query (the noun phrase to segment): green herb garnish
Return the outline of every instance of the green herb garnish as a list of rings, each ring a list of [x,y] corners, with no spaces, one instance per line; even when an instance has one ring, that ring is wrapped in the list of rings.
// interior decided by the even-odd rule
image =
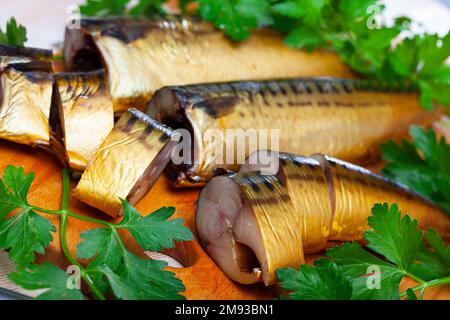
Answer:
[[[80,13],[87,16],[124,16],[128,15],[133,16],[142,16],[151,17],[158,14],[164,14],[165,12],[162,6],[165,2],[165,0],[139,0],[134,6],[130,6],[130,0],[86,0],[86,3],[80,6]]]
[[[198,0],[198,14],[203,20],[211,22],[219,29],[224,30],[225,34],[237,41],[245,40],[250,35],[252,30],[262,25],[270,25],[273,21],[270,12],[270,0],[225,0],[221,1],[209,0]]]
[[[13,16],[6,24],[6,33],[0,27],[0,43],[8,45],[13,46],[23,47],[27,39],[27,32],[25,27],[17,23]]]
[[[413,139],[412,142],[404,141],[400,144],[391,141],[381,146],[383,158],[387,163],[382,172],[388,177],[405,185],[429,199],[438,205],[450,215],[450,146],[442,136],[438,141],[435,133],[432,129],[426,130],[413,125],[410,129],[410,133]]]
[[[329,249],[324,256],[314,262],[315,268],[311,265],[302,265],[298,270],[291,268],[277,269],[277,275],[283,288],[289,291],[287,299],[351,299],[355,300],[366,299],[397,299],[404,297],[411,299],[417,299],[415,292],[419,293],[421,299],[425,290],[430,287],[450,283],[450,247],[445,245],[441,237],[433,229],[428,229],[426,233],[426,245],[422,238],[422,232],[418,230],[418,223],[407,215],[402,218],[398,206],[394,204],[390,207],[386,204],[375,204],[372,209],[372,213],[367,222],[372,229],[365,232],[364,238],[370,251],[361,247],[357,242],[348,243]],[[400,282],[405,275],[419,283],[415,286],[400,293]]]
[[[61,210],[51,210],[28,204],[27,197],[35,173],[25,174],[22,167],[7,166],[0,182],[0,248],[9,250],[9,257],[17,265],[17,271],[9,275],[11,280],[27,289],[49,289],[37,298],[44,299],[64,298],[69,299],[82,299],[80,290],[67,288],[68,274],[50,263],[35,265],[35,253],[44,254],[46,248],[52,240],[52,233],[56,231],[55,226],[44,215],[57,215],[61,217],[60,236],[62,249],[70,264],[79,268],[81,278],[87,285],[94,298],[101,299],[111,296],[120,299],[179,299],[184,297],[178,293],[184,291],[183,283],[172,273],[164,270],[166,263],[161,261],[143,259],[134,255],[126,248],[118,231],[122,229],[128,230],[143,250],[159,251],[164,248],[174,248],[174,241],[185,241],[193,239],[193,235],[188,228],[184,227],[181,219],[168,220],[175,212],[175,208],[162,208],[151,214],[144,217],[127,202],[122,200],[124,215],[122,221],[116,224],[80,215],[69,210],[70,178],[67,170],[63,170],[63,187]],[[92,222],[102,227],[83,232],[80,237],[84,240],[79,243],[77,255],[78,259],[89,259],[90,263],[85,267],[73,256],[68,247],[66,239],[67,221],[72,218]],[[14,210],[14,215],[8,216]]]

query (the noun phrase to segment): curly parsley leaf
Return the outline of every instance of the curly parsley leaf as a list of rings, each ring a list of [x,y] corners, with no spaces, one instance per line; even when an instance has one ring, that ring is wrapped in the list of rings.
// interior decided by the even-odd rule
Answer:
[[[365,232],[364,237],[368,242],[367,247],[380,254],[393,263],[406,271],[415,258],[422,243],[422,232],[418,230],[418,222],[413,220],[406,214],[403,219],[396,203],[390,207],[386,204],[376,204],[372,209],[372,215],[368,219],[368,225],[374,229]]]
[[[86,0],[86,3],[80,6],[80,10],[81,14],[88,16],[116,16],[125,15],[127,12],[127,5],[131,0]]]
[[[77,257],[81,259],[89,259],[96,258],[90,263],[90,267],[104,264],[108,266],[113,270],[117,270],[121,265],[123,260],[120,253],[120,248],[114,233],[115,231],[110,228],[96,228],[84,232],[79,236],[83,240],[78,244],[77,251]]]
[[[56,231],[55,226],[49,221],[35,212],[28,204],[27,197],[31,184],[34,179],[34,174],[25,175],[23,167],[18,167],[8,166],[4,171],[0,185],[0,248],[9,250],[9,258],[19,266],[25,266],[35,261],[35,253],[43,254],[45,249],[52,240],[51,233]],[[13,217],[6,218],[9,213],[17,209],[21,209]]]
[[[435,231],[428,230],[426,236],[429,248],[422,242],[421,233],[417,227],[417,221],[413,221],[406,215],[401,218],[400,212],[396,203],[390,207],[386,204],[376,204],[372,209],[372,213],[367,222],[372,229],[365,232],[364,237],[367,242],[367,247],[373,251],[365,250],[358,242],[346,243],[327,250],[326,255],[314,262],[315,268],[310,265],[302,265],[298,271],[290,268],[277,270],[277,275],[284,289],[291,291],[287,297],[293,299],[308,299],[341,298],[357,300],[364,299],[399,299],[402,295],[411,298],[414,291],[400,293],[400,282],[404,276],[412,277],[416,280],[420,279],[426,285],[426,281],[435,281],[441,279],[443,284],[449,281],[450,270],[448,266],[449,257],[449,248]],[[343,279],[349,279],[351,290],[346,289],[337,296],[327,291],[327,295],[322,291],[334,285],[334,277],[345,288]],[[329,278],[321,276],[325,271],[333,277]],[[309,292],[317,292],[315,295]]]
[[[161,15],[165,13],[163,6],[166,1],[164,0],[140,0],[135,3],[134,6],[129,6],[133,3],[129,0],[87,0],[84,4],[80,6],[80,13],[87,16],[98,16],[102,17],[111,16],[119,16],[148,17],[152,17],[156,15]]]
[[[444,63],[450,55],[450,32],[445,37],[440,38],[436,35],[429,34],[417,35],[411,38],[404,40],[394,48],[388,57],[388,65],[396,72],[398,77],[413,84],[420,89],[421,94],[420,99],[422,105],[428,109],[432,109],[435,102],[445,106],[450,105],[450,67]]]
[[[252,30],[262,25],[270,24],[272,20],[269,10],[269,0],[224,0],[220,1],[212,0],[199,0],[195,3],[198,3],[198,13],[202,18],[203,20],[211,22],[219,29],[224,30],[225,34],[235,40],[241,41],[246,39],[250,34]]]
[[[324,7],[330,3],[330,0],[290,0],[285,2],[277,3],[271,8],[278,13],[286,16],[290,18],[302,18],[306,24],[310,25],[319,23],[322,17],[322,11]]]
[[[163,248],[174,248],[174,241],[188,241],[193,239],[193,236],[191,232],[187,227],[183,226],[183,219],[173,219],[169,220],[175,212],[175,207],[164,207],[144,217],[132,206],[129,203],[122,199],[122,204],[124,212],[124,217],[119,226],[128,230],[144,250],[160,251]]]
[[[315,268],[311,265],[302,265],[299,270],[291,268],[278,269],[276,273],[283,289],[291,291],[287,298],[298,300],[347,300],[351,298],[352,292],[352,282],[350,277],[344,275],[337,267],[333,261],[328,261],[320,266]]]
[[[161,15],[165,14],[165,10],[163,8],[164,2],[165,4],[165,0],[141,0],[132,8],[131,8],[129,12],[131,16],[138,16],[151,17],[157,15]]]
[[[27,32],[25,27],[21,25],[18,25],[14,17],[13,17],[7,22],[6,29],[5,33],[0,27],[0,43],[8,45],[13,46],[23,47],[27,39]]]
[[[173,273],[163,270],[166,265],[163,261],[145,260],[135,256],[126,250],[118,233],[117,229],[127,229],[144,250],[159,251],[164,248],[174,248],[174,241],[184,241],[193,239],[193,235],[188,228],[184,227],[181,219],[175,219],[169,220],[175,212],[175,208],[162,208],[144,217],[132,206],[126,201],[122,200],[124,215],[122,221],[111,228],[98,228],[87,231],[81,234],[82,241],[78,244],[77,256],[81,259],[93,259],[85,270],[92,275],[93,280],[104,293],[110,288],[116,297],[122,299],[179,299],[184,298],[178,293],[185,290],[181,281],[175,277]]]
[[[167,264],[162,261],[143,259],[139,258],[127,251],[123,251],[123,255],[124,263],[122,268],[115,272],[106,266],[100,266],[96,268],[105,275],[115,296],[120,299],[131,300],[169,299],[174,300],[185,299],[178,293],[185,290],[183,283],[175,277],[174,273],[164,270]]]
[[[388,177],[401,183],[416,191],[437,204],[445,211],[450,214],[450,193],[445,191],[450,189],[450,167],[448,159],[450,158],[450,145],[446,143],[444,138],[438,140],[433,130],[426,130],[413,125],[410,129],[410,133],[413,138],[413,142],[402,141],[402,144],[397,144],[391,141],[381,146],[383,158],[387,163],[382,172]]]
[[[343,275],[352,278],[353,291],[352,300],[368,300],[391,299],[399,299],[399,288],[400,282],[403,276],[402,272],[394,265],[376,256],[362,248],[360,244],[356,242],[351,242],[327,250],[326,258],[317,260],[315,264],[319,265],[331,259],[336,264]]]
[[[435,279],[444,277],[450,274],[450,246],[446,246],[443,240],[437,232],[432,229],[428,229],[425,237],[428,244],[428,248],[424,243],[421,247],[415,263],[411,265],[409,269],[410,273],[414,274],[425,280],[429,281]]]
[[[73,290],[69,284],[70,280],[69,275],[59,268],[47,262],[45,262],[39,265],[31,265],[26,268],[20,269],[13,273],[9,274],[9,279],[16,284],[28,290],[46,289],[44,292],[37,296],[37,299],[42,300],[82,300],[83,296],[80,290],[75,288]]]

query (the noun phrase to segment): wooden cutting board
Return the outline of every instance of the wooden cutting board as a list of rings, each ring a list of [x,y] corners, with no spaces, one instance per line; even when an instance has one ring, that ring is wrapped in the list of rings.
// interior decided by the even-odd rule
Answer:
[[[188,299],[269,299],[276,296],[278,290],[274,287],[265,287],[261,284],[255,285],[240,285],[227,278],[202,249],[197,240],[179,244],[169,253],[186,267],[182,268],[171,268],[184,283],[186,287],[184,294]],[[44,151],[0,140],[0,173],[8,165],[23,166],[26,172],[36,172],[36,177],[29,194],[29,203],[50,209],[59,209],[61,194],[61,167],[58,161],[51,155]],[[163,175],[143,200],[138,203],[137,208],[142,214],[148,214],[163,206],[175,206],[177,210],[174,217],[184,219],[186,225],[195,233],[195,204],[199,193],[199,189],[173,189],[169,184],[167,178]],[[87,222],[69,218],[67,239],[71,250],[75,255],[80,233],[98,226]],[[59,235],[55,232],[54,240],[48,248],[45,256],[39,257],[39,261],[50,261],[64,268],[67,266],[67,262],[61,250],[59,243]],[[104,214],[78,201],[72,196],[71,201],[71,209],[78,213],[102,219],[110,219]],[[426,290],[425,298],[432,299],[450,299],[450,286],[445,287],[433,288]],[[124,234],[127,247],[138,255],[145,256],[145,254],[128,234]],[[54,216],[46,216],[59,228],[59,218]],[[72,188],[77,182],[72,181]],[[309,257],[310,262],[316,257]]]

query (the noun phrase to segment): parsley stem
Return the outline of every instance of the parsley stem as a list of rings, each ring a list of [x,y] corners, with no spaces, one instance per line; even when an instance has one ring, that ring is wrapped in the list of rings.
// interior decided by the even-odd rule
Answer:
[[[80,215],[71,211],[67,211],[67,215],[71,217],[75,218],[79,220],[83,220],[85,221],[110,227],[114,227],[114,224],[99,219],[88,217],[89,216]]]
[[[70,188],[70,181],[69,172],[67,169],[63,169],[62,174],[62,192],[61,209],[65,211],[67,211],[69,208]]]
[[[422,279],[406,271],[403,271],[403,274],[407,276],[417,282],[421,284],[423,284],[427,282]]]
[[[434,279],[430,281],[426,282],[411,288],[414,292],[420,290],[421,290],[421,296],[423,296],[423,293],[425,289],[430,287],[439,285],[450,284],[450,276],[449,276],[442,278],[438,279]],[[406,291],[405,291],[400,294],[400,297],[403,297],[407,295]]]
[[[97,288],[92,280],[78,261],[74,257],[70,251],[67,244],[66,234],[67,224],[67,219],[68,215],[64,212],[61,216],[60,235],[60,240],[62,249],[66,257],[71,264],[77,266],[81,271],[80,275],[84,281],[85,281],[93,295],[98,299],[105,300],[104,296]]]
[[[106,221],[78,214],[67,209],[68,210],[52,210],[34,206],[30,206],[31,209],[37,211],[47,214],[52,215],[61,215],[65,212],[68,216],[81,220],[93,223],[110,227],[115,227],[115,224],[110,223]]]
[[[81,271],[81,276],[88,286],[94,297],[101,300],[105,300],[104,296],[96,286],[90,277],[85,271],[81,265],[75,258],[70,251],[67,242],[66,234],[69,202],[70,194],[70,178],[67,170],[64,168],[62,175],[62,181],[63,185],[62,188],[63,192],[62,196],[61,205],[62,210],[60,212],[61,219],[60,230],[60,241],[62,249],[66,257],[71,264],[77,266]]]

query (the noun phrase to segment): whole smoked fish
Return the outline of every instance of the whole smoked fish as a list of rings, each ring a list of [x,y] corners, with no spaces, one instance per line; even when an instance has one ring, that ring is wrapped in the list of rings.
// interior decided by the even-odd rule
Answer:
[[[246,165],[241,169],[252,171],[236,173],[229,176],[219,176],[212,179],[201,192],[197,206],[196,223],[201,244],[211,257],[230,278],[241,283],[248,284],[263,281],[267,286],[276,282],[275,269],[282,267],[295,267],[304,262],[304,253],[313,253],[325,249],[334,242],[361,240],[373,205],[380,202],[397,203],[402,212],[419,221],[419,228],[424,229],[431,227],[436,229],[446,240],[450,239],[450,217],[440,209],[426,199],[402,186],[357,166],[323,155],[308,158],[287,154],[279,154],[280,161],[275,174],[266,171],[254,172],[259,167],[254,165]]]
[[[165,87],[156,92],[147,111],[150,116],[175,128],[184,128],[190,131],[192,142],[192,162],[171,167],[170,171],[176,186],[200,186],[213,177],[218,169],[237,171],[240,165],[251,152],[261,149],[269,149],[308,155],[316,153],[324,153],[348,161],[360,161],[375,154],[380,143],[404,135],[411,124],[428,124],[436,115],[432,112],[427,112],[420,106],[417,94],[404,89],[393,90],[388,84],[380,83],[376,84],[360,80],[325,78],[293,79],[256,82],[252,81]],[[237,139],[244,140],[243,136],[257,141],[253,144],[247,143],[238,150],[238,140],[226,137],[230,130],[235,130]],[[268,132],[265,140],[259,139],[259,132],[265,130],[279,130],[279,139],[272,139],[272,135]],[[224,158],[230,154],[236,156],[243,151],[242,160],[228,161]],[[221,133],[210,138],[208,134],[213,131]],[[272,144],[278,141],[277,150]]]
[[[83,71],[103,68],[107,70],[116,113],[125,111],[131,106],[144,110],[154,92],[163,86],[172,85],[251,79],[259,80],[277,77],[322,76],[351,77],[351,73],[344,65],[337,56],[329,52],[319,51],[313,53],[289,48],[283,44],[281,36],[268,30],[261,30],[244,42],[240,43],[233,42],[209,24],[192,18],[184,18],[176,16],[168,16],[167,18],[154,20],[117,18],[83,18],[80,23],[81,28],[66,28],[64,52],[66,69]]]

